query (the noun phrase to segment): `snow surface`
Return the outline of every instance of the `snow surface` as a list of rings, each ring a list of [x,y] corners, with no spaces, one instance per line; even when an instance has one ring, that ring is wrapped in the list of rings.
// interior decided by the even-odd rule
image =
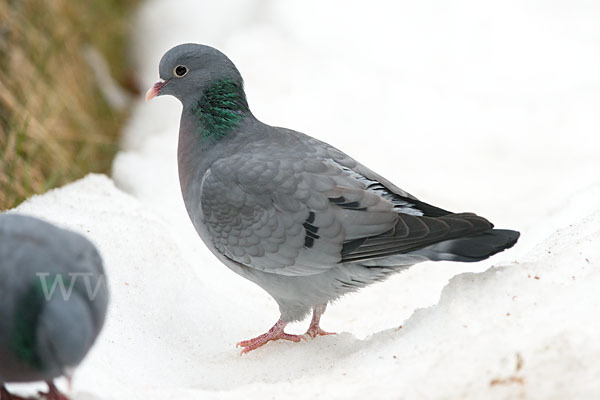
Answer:
[[[276,304],[265,292],[222,266],[201,243],[186,215],[179,190],[175,156],[180,105],[173,97],[138,103],[123,136],[123,149],[115,160],[111,179],[97,174],[25,202],[15,211],[31,214],[84,233],[100,248],[113,294],[106,329],[74,378],[74,399],[306,398],[509,399],[600,399],[600,130],[600,24],[600,4],[582,1],[433,2],[335,1],[151,1],[144,4],[136,20],[133,54],[142,82],[149,87],[158,77],[157,64],[165,50],[181,42],[198,42],[216,46],[230,56],[245,77],[249,102],[256,116],[268,123],[297,129],[337,146],[423,200],[456,211],[474,211],[492,220],[497,226],[521,230],[522,237],[516,247],[479,264],[424,263],[331,305],[322,319],[323,328],[341,333],[297,344],[278,341],[240,358],[235,342],[265,332],[279,317]],[[307,321],[292,326],[290,332],[304,332]]]

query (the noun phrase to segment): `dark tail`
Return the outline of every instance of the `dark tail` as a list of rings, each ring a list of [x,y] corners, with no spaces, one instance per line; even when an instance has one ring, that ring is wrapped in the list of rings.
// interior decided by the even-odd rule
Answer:
[[[486,232],[478,234],[445,241],[428,246],[412,253],[425,256],[433,261],[449,261],[474,262],[483,260],[495,254],[511,247],[516,243],[520,235],[517,231],[498,229],[492,229]]]

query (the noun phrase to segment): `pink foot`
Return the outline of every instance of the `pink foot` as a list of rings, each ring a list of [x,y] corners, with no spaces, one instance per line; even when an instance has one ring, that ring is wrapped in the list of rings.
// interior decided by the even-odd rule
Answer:
[[[320,336],[333,335],[336,333],[327,332],[320,328],[320,320],[321,316],[325,310],[325,305],[314,307],[313,312],[313,316],[308,330],[304,335],[307,339],[308,337],[313,338]]]
[[[312,324],[307,331],[304,336],[306,337],[315,338],[315,337],[320,336],[334,335],[337,333],[333,332],[328,332],[321,329],[319,325],[313,326]]]
[[[289,334],[285,333],[284,328],[288,324],[279,320],[268,332],[257,337],[249,340],[242,341],[236,344],[236,347],[244,347],[240,354],[242,355],[258,348],[262,346],[268,342],[273,340],[277,340],[281,339],[295,342],[299,342],[302,338],[302,336]]]
[[[69,400],[69,399],[66,395],[62,394],[52,382],[46,382],[50,390],[46,393],[40,392],[38,392],[40,395],[44,400]]]

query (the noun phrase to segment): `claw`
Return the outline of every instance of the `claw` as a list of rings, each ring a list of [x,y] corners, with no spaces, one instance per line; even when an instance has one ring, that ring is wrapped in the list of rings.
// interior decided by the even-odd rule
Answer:
[[[325,306],[318,306],[313,309],[313,315],[310,326],[307,331],[304,335],[305,338],[314,338],[318,336],[334,335],[336,333],[327,332],[320,328],[320,320],[321,316],[325,310]]]
[[[307,331],[304,335],[307,338],[314,338],[318,336],[320,336],[335,335],[337,333],[333,332],[329,332],[325,331],[318,326],[319,325],[313,326],[311,325]]]
[[[270,341],[277,340],[287,340],[295,342],[299,342],[302,338],[302,336],[289,334],[284,332],[284,328],[288,324],[279,320],[268,332],[257,337],[252,339],[241,341],[236,344],[236,348],[239,347],[243,347],[240,354],[241,355],[245,354],[262,346]]]
[[[310,326],[306,333],[303,335],[296,335],[285,333],[284,328],[288,324],[280,319],[268,332],[252,339],[241,341],[236,344],[236,348],[243,347],[240,354],[242,355],[254,350],[273,340],[288,340],[294,342],[299,342],[303,339],[314,338],[318,336],[334,335],[336,333],[327,332],[320,328],[319,324],[321,316],[325,310],[326,306],[324,305],[314,307],[313,311],[313,315]]]

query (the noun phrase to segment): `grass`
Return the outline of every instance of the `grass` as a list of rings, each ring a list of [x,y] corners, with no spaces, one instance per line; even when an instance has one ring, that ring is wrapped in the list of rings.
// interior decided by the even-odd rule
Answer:
[[[130,12],[139,0],[1,0],[0,5],[0,210],[14,207],[29,196],[69,182],[91,172],[108,172],[117,149],[118,134],[126,116],[126,112],[112,109],[103,97],[90,67],[84,59],[83,50],[87,44],[95,47],[109,63],[113,77],[126,86],[133,76],[126,61],[126,51]]]

